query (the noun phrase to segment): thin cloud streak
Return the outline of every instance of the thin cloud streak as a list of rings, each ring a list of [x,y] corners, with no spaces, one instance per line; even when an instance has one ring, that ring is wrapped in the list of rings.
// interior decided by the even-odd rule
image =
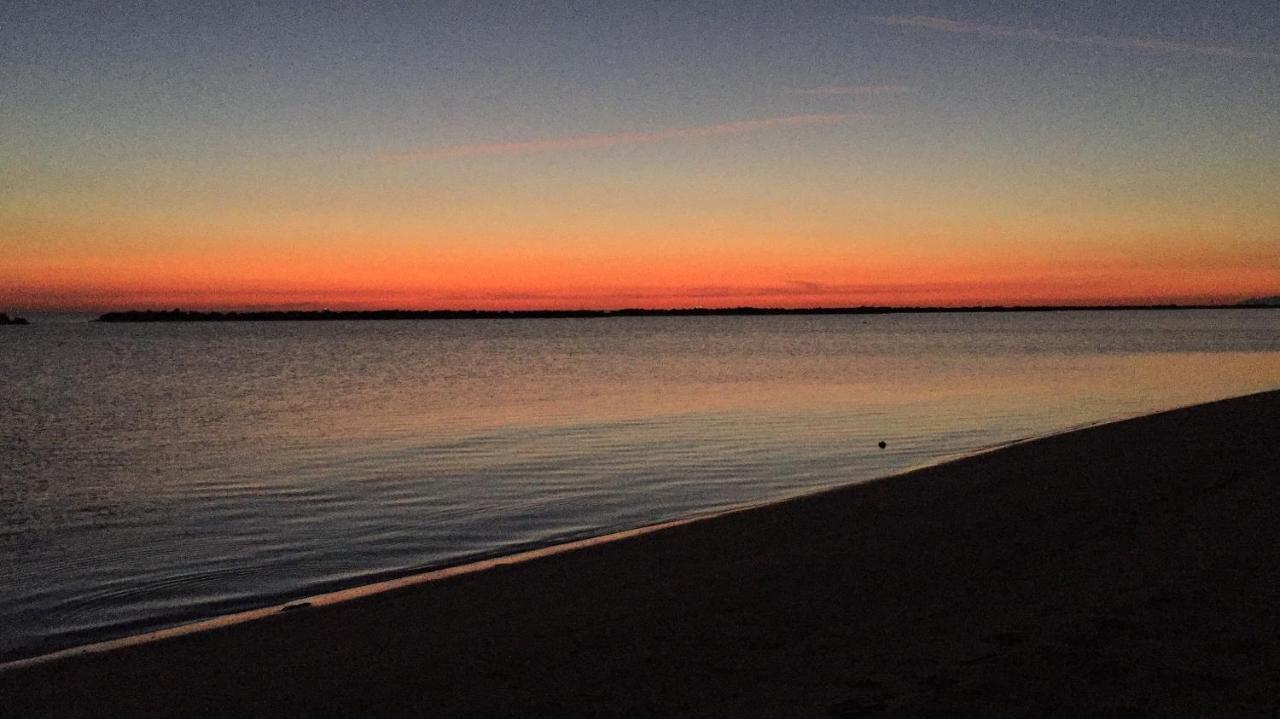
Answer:
[[[856,86],[827,86],[794,90],[794,94],[813,96],[860,96],[881,95],[904,94],[914,92],[916,88],[900,85],[858,85]]]
[[[452,145],[380,155],[381,159],[392,161],[414,161],[481,156],[516,155],[601,148],[616,146],[692,140],[745,134],[767,130],[837,125],[856,118],[874,117],[865,113],[822,113],[763,118],[644,132],[631,132],[569,136],[565,137]]]
[[[1049,30],[961,21],[929,16],[870,16],[868,20],[884,25],[920,28],[951,33],[1013,38],[1049,42],[1152,52],[1267,61],[1272,62],[1280,61],[1280,53],[1250,49],[1176,42],[1148,38],[1116,37],[1088,35],[1071,35]]]

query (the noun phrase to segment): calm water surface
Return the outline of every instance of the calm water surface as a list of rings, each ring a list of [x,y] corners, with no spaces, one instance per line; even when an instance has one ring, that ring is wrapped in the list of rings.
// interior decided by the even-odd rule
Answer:
[[[20,656],[208,617],[429,567],[867,479],[990,446],[1101,420],[1280,387],[1280,311],[1238,311],[886,316],[641,318],[576,320],[135,325],[52,323],[0,330],[0,657]]]

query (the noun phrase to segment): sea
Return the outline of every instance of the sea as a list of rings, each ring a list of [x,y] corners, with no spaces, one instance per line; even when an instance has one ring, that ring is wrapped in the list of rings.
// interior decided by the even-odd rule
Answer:
[[[1280,310],[1230,310],[806,316],[752,316],[100,325],[79,319],[0,328],[0,659],[12,659],[181,624],[431,569],[669,520],[874,480],[1000,445],[1158,410],[1280,388]]]

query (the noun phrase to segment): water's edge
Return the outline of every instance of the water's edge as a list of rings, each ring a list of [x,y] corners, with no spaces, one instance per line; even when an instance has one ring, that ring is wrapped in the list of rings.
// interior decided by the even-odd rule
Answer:
[[[1279,390],[1278,388],[1204,402],[1177,405],[1153,411],[1119,415],[1073,425],[1043,434],[999,442],[971,450],[932,459],[889,475],[867,478],[815,489],[808,489],[776,497],[718,508],[650,524],[578,537],[566,536],[520,546],[509,546],[487,553],[458,558],[455,562],[431,567],[415,567],[366,575],[356,583],[315,594],[315,586],[287,595],[263,598],[273,602],[265,606],[177,624],[159,629],[64,648],[28,656],[19,651],[0,661],[0,672],[20,669],[76,656],[106,652],[257,620],[291,609],[329,605],[417,585],[587,548],[727,515],[838,491],[857,485],[901,478],[925,469],[961,461],[1016,446],[1097,427]]]

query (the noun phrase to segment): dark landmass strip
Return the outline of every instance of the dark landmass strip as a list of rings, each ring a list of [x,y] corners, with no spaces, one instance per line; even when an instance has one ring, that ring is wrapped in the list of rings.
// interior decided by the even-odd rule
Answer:
[[[1280,509],[1280,392],[1269,392],[1075,431],[901,475],[548,557],[324,606],[270,613],[265,619],[150,643],[0,672],[0,716],[780,716],[883,717],[950,716],[1275,716],[1280,704],[1280,544],[1274,538]]]
[[[753,307],[653,309],[635,308],[612,310],[402,310],[398,309],[335,311],[330,310],[258,311],[234,311],[140,310],[104,313],[95,322],[211,322],[397,320],[521,319],[700,316],[838,315],[1039,312],[1185,310],[1220,309],[1254,309],[1273,306],[1259,302],[1255,304],[1221,305],[1066,306],[1049,305],[1041,306],[900,307],[882,306],[794,308]]]
[[[29,324],[26,319],[19,317],[10,318],[6,313],[0,313],[0,325],[25,325]]]
[[[1257,307],[1280,307],[1280,294],[1274,296],[1260,297],[1247,299],[1240,303],[1242,306]]]

